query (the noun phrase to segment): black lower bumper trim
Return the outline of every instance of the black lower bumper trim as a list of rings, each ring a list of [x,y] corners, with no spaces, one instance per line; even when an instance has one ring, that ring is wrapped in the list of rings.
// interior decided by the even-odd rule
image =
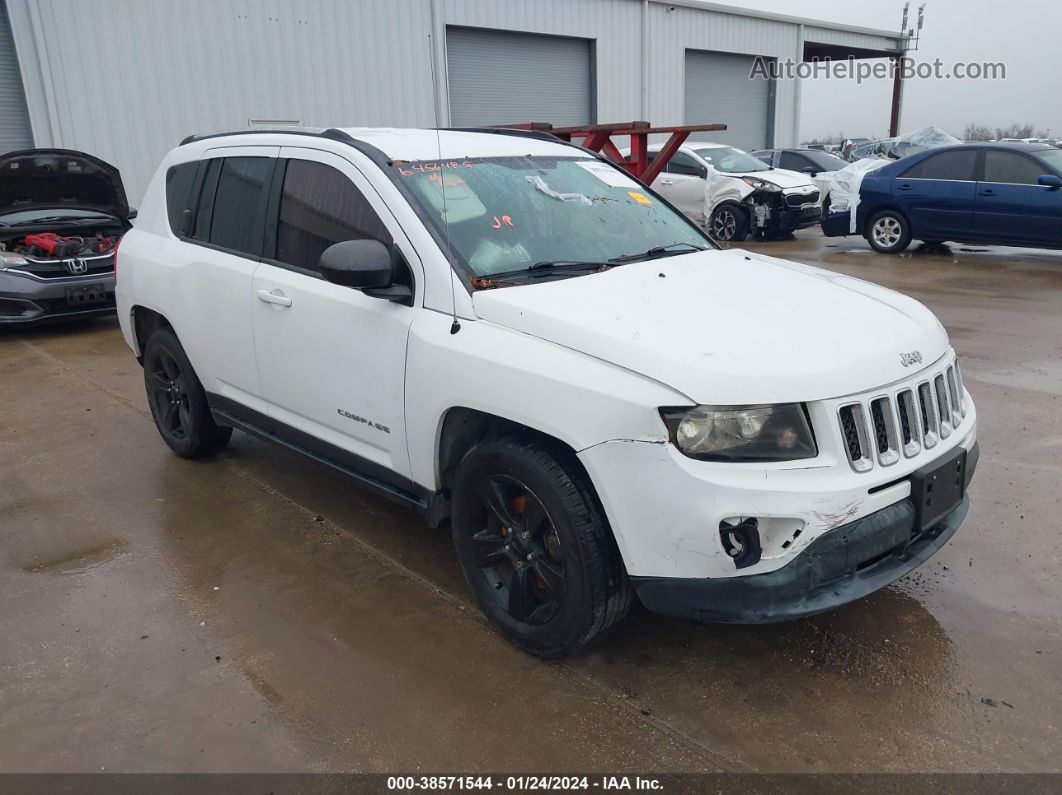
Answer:
[[[915,507],[909,498],[821,535],[790,563],[777,571],[754,575],[712,579],[632,577],[632,584],[645,607],[653,612],[709,622],[747,624],[777,622],[820,613],[864,597],[914,570],[938,551],[957,530],[969,510],[969,496],[964,496],[962,502],[936,525],[920,533],[915,532]],[[976,444],[968,456],[966,477],[968,485],[980,453]]]

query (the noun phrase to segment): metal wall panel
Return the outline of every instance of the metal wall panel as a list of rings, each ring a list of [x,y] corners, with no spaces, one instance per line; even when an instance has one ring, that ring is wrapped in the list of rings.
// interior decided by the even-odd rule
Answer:
[[[649,100],[650,117],[655,124],[682,124],[692,119],[686,109],[685,74],[686,50],[694,50],[799,59],[802,55],[798,25],[782,21],[675,6],[650,3],[649,78],[653,87]],[[774,146],[795,146],[797,115],[795,81],[777,81],[773,109]],[[699,122],[730,123],[724,109],[698,108]],[[743,77],[735,76],[734,92],[762,90],[763,80],[749,78],[747,72]],[[708,140],[724,140],[720,135],[708,134],[703,137]]]
[[[446,35],[447,67],[451,125],[471,126],[529,121],[545,121],[567,126],[592,122],[594,118],[592,91],[592,49],[590,40],[503,31],[449,27]]]
[[[684,88],[685,124],[702,124],[718,117],[725,119],[728,127],[727,131],[691,135],[694,140],[709,140],[751,150],[773,146],[773,133],[772,82],[763,79],[749,80],[748,76],[753,68],[754,57],[746,55],[688,50],[686,54]]]
[[[0,153],[29,148],[33,148],[33,139],[18,61],[8,20],[5,0],[0,0]]]

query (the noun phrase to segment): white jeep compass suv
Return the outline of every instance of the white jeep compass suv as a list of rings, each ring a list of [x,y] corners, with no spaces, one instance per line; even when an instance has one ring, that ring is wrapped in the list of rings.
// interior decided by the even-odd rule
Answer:
[[[739,250],[722,251],[660,196],[605,159],[542,134],[496,130],[302,129],[190,138],[167,155],[146,193],[137,225],[121,241],[116,270],[119,314],[125,339],[143,364],[149,406],[164,442],[190,459],[220,450],[236,428],[299,451],[451,528],[460,566],[484,613],[509,639],[537,655],[556,656],[578,650],[623,618],[635,593],[650,610],[718,622],[768,622],[818,613],[871,593],[924,563],[954,533],[968,510],[967,486],[976,464],[975,413],[944,329],[926,308],[910,298],[856,279]]]

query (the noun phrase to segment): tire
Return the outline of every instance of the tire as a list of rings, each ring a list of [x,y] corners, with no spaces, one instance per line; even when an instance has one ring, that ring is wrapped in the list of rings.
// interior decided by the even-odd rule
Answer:
[[[193,459],[210,455],[225,447],[232,435],[232,428],[218,426],[212,417],[203,388],[188,358],[174,333],[165,327],[153,331],[145,346],[143,358],[144,377],[149,407],[157,428],[165,443],[179,456]]]
[[[745,211],[732,205],[724,204],[712,211],[709,223],[709,233],[712,238],[721,242],[740,242],[745,240],[748,234],[749,220]]]
[[[632,590],[611,531],[596,498],[577,465],[565,455],[558,455],[537,442],[513,438],[504,438],[479,442],[464,457],[456,470],[452,492],[452,525],[454,542],[462,572],[487,619],[511,642],[536,656],[553,658],[575,653],[592,643],[626,616],[632,601]]]
[[[901,252],[908,247],[912,238],[909,224],[903,215],[893,210],[883,210],[873,215],[867,225],[866,232],[866,237],[872,248],[881,253],[893,254]]]

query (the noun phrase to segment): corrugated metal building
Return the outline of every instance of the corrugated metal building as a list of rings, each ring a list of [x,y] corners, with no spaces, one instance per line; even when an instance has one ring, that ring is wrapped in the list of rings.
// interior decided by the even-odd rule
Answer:
[[[539,121],[565,124],[646,120],[658,125],[724,122],[730,130],[710,137],[745,148],[794,145],[798,139],[799,82],[749,79],[753,58],[787,59],[895,56],[903,44],[896,34],[749,11],[695,0],[57,0],[0,0],[0,152],[31,145],[78,149],[98,155],[121,168],[130,198],[140,197],[161,156],[187,134],[286,123],[320,126],[423,126],[460,125]]]

